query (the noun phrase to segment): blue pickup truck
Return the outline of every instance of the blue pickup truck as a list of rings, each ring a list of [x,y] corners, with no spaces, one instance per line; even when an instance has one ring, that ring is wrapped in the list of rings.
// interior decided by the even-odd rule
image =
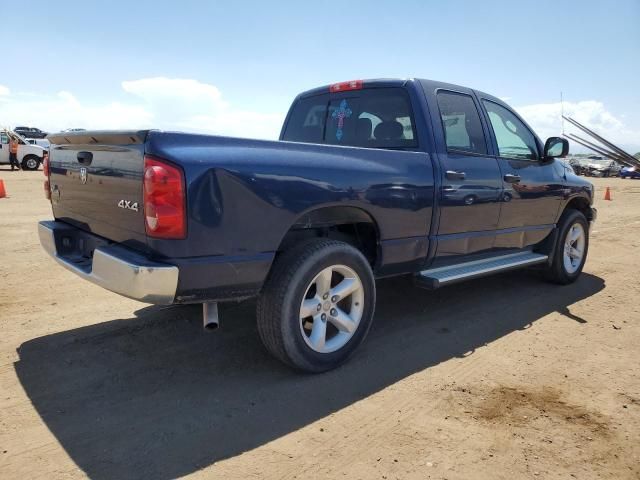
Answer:
[[[50,134],[51,158],[45,168],[45,193],[51,202],[54,220],[39,223],[40,241],[47,252],[65,267],[85,279],[124,296],[155,304],[203,303],[204,325],[218,326],[218,303],[257,297],[257,329],[268,351],[287,364],[303,371],[320,372],[339,366],[363,341],[372,323],[376,299],[375,278],[410,274],[418,285],[429,289],[514,268],[536,266],[548,280],[566,285],[579,277],[587,255],[590,222],[594,222],[593,186],[554,159],[568,154],[568,141],[554,136],[543,144],[518,114],[500,99],[472,89],[424,79],[346,81],[304,92],[294,100],[277,142],[159,131],[90,131]]]

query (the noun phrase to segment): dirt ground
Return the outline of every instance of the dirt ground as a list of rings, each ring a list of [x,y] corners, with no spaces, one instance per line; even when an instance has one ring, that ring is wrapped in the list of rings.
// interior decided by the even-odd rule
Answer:
[[[414,287],[405,279],[378,281],[379,300],[374,325],[367,341],[346,366],[324,375],[296,375],[268,356],[259,343],[254,317],[254,301],[221,307],[222,329],[204,334],[198,307],[159,308],[128,300],[89,284],[54,264],[38,246],[36,221],[52,216],[42,190],[42,171],[13,173],[0,167],[9,197],[0,201],[0,479],[135,478],[166,479],[184,476],[195,478],[502,479],[639,479],[640,471],[640,180],[596,179],[598,216],[585,271],[579,282],[564,288],[543,283],[532,272],[513,272],[429,292]],[[613,202],[602,201],[606,185],[612,188]]]

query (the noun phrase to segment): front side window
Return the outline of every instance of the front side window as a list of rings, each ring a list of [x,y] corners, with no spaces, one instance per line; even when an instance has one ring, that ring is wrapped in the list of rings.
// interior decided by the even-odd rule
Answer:
[[[402,88],[374,88],[335,94],[323,94],[300,100],[293,106],[282,140],[375,148],[410,149],[417,147],[417,138],[415,132],[415,123],[407,93]]]
[[[0,135],[0,140],[1,144],[7,144],[9,143],[9,139],[8,135],[7,135],[3,133],[1,134]]]
[[[483,100],[484,105],[487,111],[496,139],[500,156],[510,158],[530,160],[538,160],[539,156],[537,144],[533,134],[514,114],[507,109],[491,101]]]
[[[487,154],[486,142],[483,131],[478,111],[471,96],[452,92],[440,91],[437,95],[437,99],[439,108],[448,151],[469,153],[476,154]]]

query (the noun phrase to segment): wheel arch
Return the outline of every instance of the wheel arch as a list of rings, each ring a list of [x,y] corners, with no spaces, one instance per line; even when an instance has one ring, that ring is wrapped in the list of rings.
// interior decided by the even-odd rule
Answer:
[[[561,215],[570,210],[577,210],[584,214],[587,220],[589,221],[593,220],[593,213],[590,200],[584,196],[577,196],[570,199],[565,206],[561,213]]]
[[[301,241],[311,238],[329,238],[343,241],[352,245],[362,252],[373,267],[379,258],[380,229],[372,214],[359,207],[349,206],[324,206],[307,211],[300,215],[284,234],[277,249],[278,254],[285,251]]]
[[[548,264],[551,265],[554,257],[557,242],[560,241],[558,234],[559,223],[568,212],[575,210],[583,213],[589,223],[594,218],[590,200],[584,196],[575,196],[569,200],[561,211],[556,222],[556,226],[548,236],[538,244],[534,246],[534,251],[549,255]]]

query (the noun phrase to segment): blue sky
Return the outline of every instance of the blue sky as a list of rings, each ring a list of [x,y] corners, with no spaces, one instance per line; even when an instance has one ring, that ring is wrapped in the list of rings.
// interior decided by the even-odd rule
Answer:
[[[183,1],[171,3],[111,0],[102,6],[85,1],[32,1],[20,8],[4,8],[0,42],[15,48],[6,50],[0,77],[0,124],[11,125],[27,122],[46,128],[66,128],[71,121],[93,124],[102,116],[110,126],[139,126],[179,127],[239,135],[250,121],[277,124],[298,91],[341,80],[378,77],[423,77],[471,86],[508,99],[544,137],[558,129],[557,103],[562,90],[570,113],[630,148],[640,150],[640,0],[602,1],[512,1],[294,2],[240,1],[228,2]],[[269,128],[247,127],[247,135],[270,136],[278,130],[273,125]],[[144,81],[123,87],[123,82]]]

